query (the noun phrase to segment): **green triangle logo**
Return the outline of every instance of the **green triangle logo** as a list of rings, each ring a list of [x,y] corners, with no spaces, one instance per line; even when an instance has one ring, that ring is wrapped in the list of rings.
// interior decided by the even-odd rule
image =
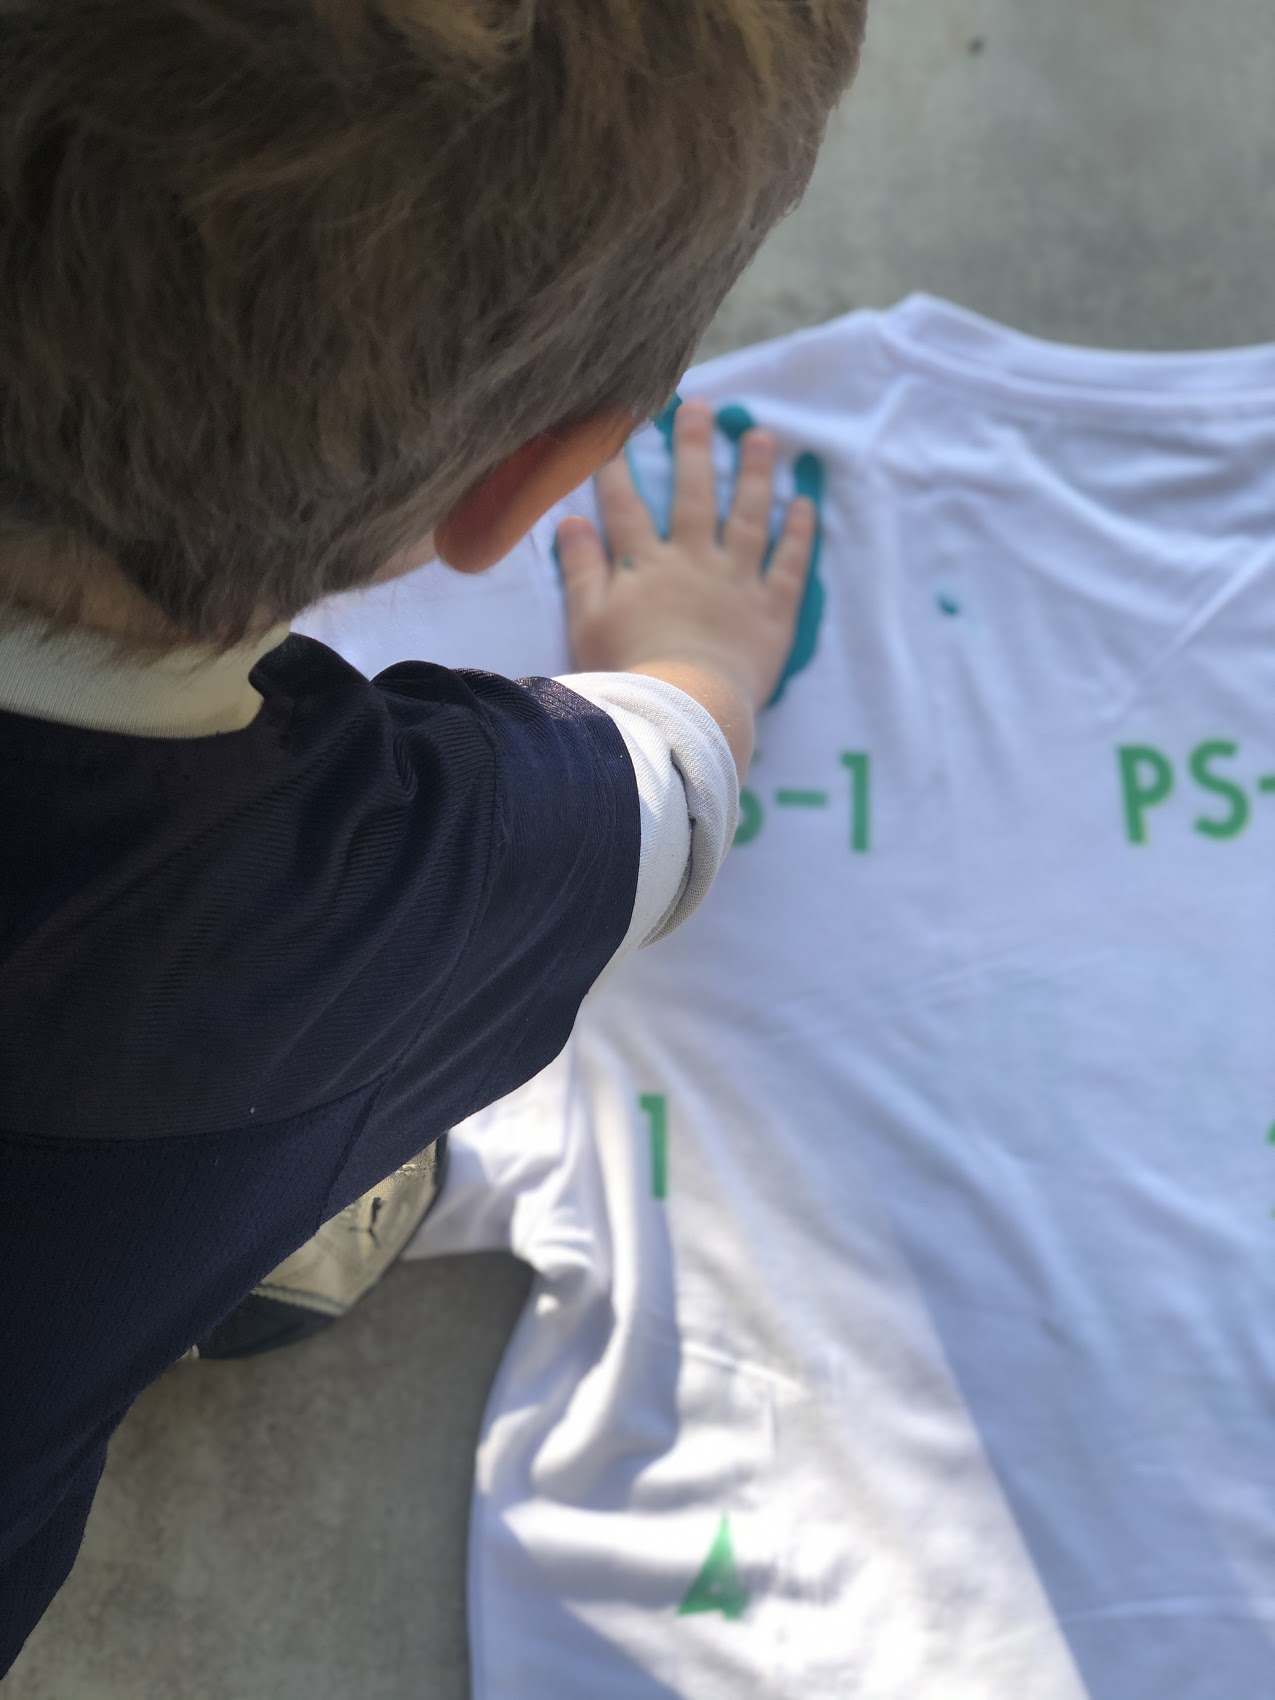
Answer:
[[[718,1611],[731,1622],[740,1619],[749,1602],[749,1596],[740,1579],[736,1565],[728,1517],[723,1516],[711,1549],[701,1569],[678,1608],[678,1615]]]

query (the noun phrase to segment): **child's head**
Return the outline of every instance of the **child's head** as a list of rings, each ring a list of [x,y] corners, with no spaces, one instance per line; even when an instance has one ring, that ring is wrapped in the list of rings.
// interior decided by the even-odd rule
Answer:
[[[533,441],[591,420],[648,416],[668,397],[719,303],[770,227],[804,190],[828,113],[855,70],[866,0],[0,0],[0,600],[24,594],[4,565],[28,545],[108,559],[184,634],[226,645],[262,616],[286,620],[325,594],[364,583],[457,509],[462,497]]]

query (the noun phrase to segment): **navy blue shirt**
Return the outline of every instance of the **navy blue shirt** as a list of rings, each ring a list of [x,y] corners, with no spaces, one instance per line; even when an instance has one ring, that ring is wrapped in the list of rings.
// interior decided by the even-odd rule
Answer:
[[[244,730],[190,739],[134,737],[0,713],[0,1675],[70,1570],[113,1429],[142,1390],[325,1221],[456,1123],[540,1071],[564,1045],[584,994],[625,937],[636,889],[641,835],[636,781],[620,733],[608,716],[551,679],[521,682],[407,662],[369,682],[322,644],[293,635],[252,671],[264,707]]]

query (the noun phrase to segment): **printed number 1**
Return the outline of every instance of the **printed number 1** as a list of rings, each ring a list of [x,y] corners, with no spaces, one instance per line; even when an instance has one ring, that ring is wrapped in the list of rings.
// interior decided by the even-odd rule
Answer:
[[[648,1120],[650,1134],[652,1190],[655,1199],[662,1200],[667,1197],[667,1109],[665,1096],[661,1094],[642,1094],[639,1099],[640,1109]]]
[[[856,853],[867,853],[870,849],[870,754],[866,752],[846,752],[841,755],[841,763],[850,771],[852,778],[850,828],[851,850]]]

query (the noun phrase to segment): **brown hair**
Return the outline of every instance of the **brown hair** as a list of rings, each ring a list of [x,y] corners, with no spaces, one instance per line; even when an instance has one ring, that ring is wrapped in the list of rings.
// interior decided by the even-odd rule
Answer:
[[[104,554],[183,634],[224,645],[240,640],[260,610],[285,620],[325,594],[363,583],[505,457],[537,435],[619,404],[648,416],[668,397],[720,301],[772,225],[804,191],[829,112],[856,69],[866,0],[0,0],[0,534],[66,538]]]

